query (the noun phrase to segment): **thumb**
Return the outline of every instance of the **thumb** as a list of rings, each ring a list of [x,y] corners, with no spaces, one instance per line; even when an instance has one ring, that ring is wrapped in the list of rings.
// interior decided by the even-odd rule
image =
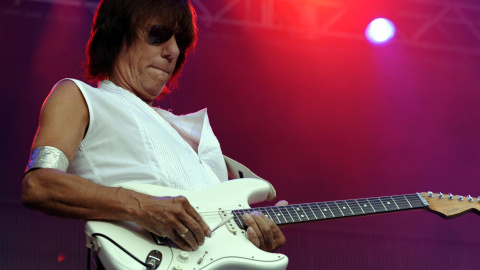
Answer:
[[[286,200],[281,200],[274,205],[276,206],[285,206],[289,204]]]

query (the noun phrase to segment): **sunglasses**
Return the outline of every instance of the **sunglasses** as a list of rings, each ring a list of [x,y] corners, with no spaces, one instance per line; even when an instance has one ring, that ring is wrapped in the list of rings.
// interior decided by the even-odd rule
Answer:
[[[148,30],[148,39],[149,43],[156,46],[164,43],[170,39],[174,34],[178,34],[173,29],[169,27],[164,25],[157,24],[149,28],[139,25],[139,26],[147,30]],[[183,52],[187,49],[187,45],[182,42],[182,39],[176,36],[176,40],[178,48]]]

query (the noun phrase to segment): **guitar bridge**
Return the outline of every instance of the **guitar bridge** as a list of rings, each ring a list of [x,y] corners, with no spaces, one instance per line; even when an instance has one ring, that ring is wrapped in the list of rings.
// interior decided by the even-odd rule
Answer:
[[[235,226],[233,222],[233,219],[230,219],[226,224],[225,222],[225,227],[227,227],[228,231],[235,235],[237,234],[237,229]],[[222,220],[224,220],[230,217],[232,215],[229,213],[226,212],[228,211],[222,210],[220,208],[219,212],[218,212]]]

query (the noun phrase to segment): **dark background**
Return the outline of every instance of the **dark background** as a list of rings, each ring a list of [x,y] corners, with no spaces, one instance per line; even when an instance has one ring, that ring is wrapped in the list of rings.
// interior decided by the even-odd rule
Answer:
[[[183,114],[207,107],[211,123],[225,154],[243,163],[275,185],[279,198],[294,203],[371,197],[429,191],[480,196],[478,180],[480,173],[480,48],[480,6],[474,1],[393,1],[332,1],[298,0],[256,1],[198,0],[193,2],[199,14],[200,39],[195,53],[189,57],[178,89],[158,105],[177,114]],[[86,250],[82,222],[51,217],[22,208],[20,201],[22,173],[26,165],[42,102],[54,84],[64,77],[82,79],[82,64],[96,1],[40,1],[2,0],[0,5],[1,53],[1,105],[0,160],[3,170],[0,191],[0,217],[2,221],[0,239],[0,264],[2,269],[85,269]],[[393,214],[301,224],[284,228],[288,244],[279,250],[290,258],[289,269],[430,269],[475,268],[480,265],[478,215],[470,214],[448,221],[426,211],[408,211]],[[390,16],[397,25],[398,35],[391,43],[381,46],[370,45],[363,37],[363,31],[373,16]]]

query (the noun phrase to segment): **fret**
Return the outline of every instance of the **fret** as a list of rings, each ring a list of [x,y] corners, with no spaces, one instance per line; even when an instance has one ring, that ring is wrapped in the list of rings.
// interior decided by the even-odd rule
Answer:
[[[404,197],[406,196],[393,196],[394,199],[400,207],[401,208],[409,208],[411,207],[409,203],[408,204],[408,200]]]
[[[395,206],[398,208],[396,209],[400,209],[400,208],[396,201],[393,197],[394,196],[390,196],[390,197],[395,204]]]
[[[379,202],[380,200],[380,202],[385,210],[386,212],[388,210],[384,203],[382,202],[381,198],[374,198],[377,199]]]
[[[275,213],[274,208],[270,207],[266,207],[265,209],[267,213],[267,215],[266,216],[272,220],[276,224],[281,224],[281,222],[277,215]]]
[[[387,210],[381,201],[377,198],[370,198],[366,199],[368,200],[375,211],[376,212],[385,212]]]
[[[257,207],[259,208],[255,208],[255,211],[259,212],[266,216],[268,215],[267,211],[266,211],[265,207]]]
[[[362,209],[365,210],[366,214],[369,214],[376,213],[376,211],[368,199],[364,199],[360,200],[363,207]]]
[[[266,207],[260,207],[256,209],[260,210],[258,211],[264,215],[264,216],[269,217],[268,211],[267,211]]]
[[[364,215],[365,213],[365,212],[362,207],[359,203],[358,200],[354,200],[357,204],[361,210]]]
[[[248,227],[242,217],[243,215],[244,210],[236,210],[232,211],[232,212],[234,216],[234,219],[236,223],[239,228],[244,228],[244,229]]]
[[[319,207],[326,218],[330,218],[335,217],[335,215],[327,204],[325,202],[323,203],[317,203],[318,207]]]
[[[354,213],[351,209],[349,205],[348,205],[346,201],[335,201],[336,204],[342,212],[343,216],[349,216],[354,215]]]
[[[307,221],[312,220],[316,220],[315,214],[310,209],[308,206],[308,204],[303,204],[299,205],[303,212],[304,212],[307,219]]]
[[[279,207],[277,208],[272,208],[277,217],[281,217],[280,216],[284,219],[285,223],[288,223],[287,219],[285,217],[282,212],[280,208]],[[282,223],[281,221],[280,224]]]
[[[412,208],[412,207],[408,201],[408,199],[404,196],[392,196],[396,203],[400,210],[401,209],[408,209]]]
[[[287,219],[287,221],[290,223],[295,221],[287,207],[288,206],[281,206],[280,209],[281,211],[283,216],[285,217],[284,213],[286,212],[288,215],[287,217],[291,218],[289,219],[291,220]]]
[[[408,199],[405,195],[403,197],[405,198],[407,202],[410,206],[412,208],[413,208]]]
[[[308,221],[309,221],[311,216],[312,215],[310,215],[306,213],[304,207],[303,209],[303,205],[298,205],[299,207],[298,206],[297,210],[301,209],[304,214],[303,216],[301,213],[302,220],[305,221],[304,216],[307,220]]]
[[[344,213],[338,204],[337,202],[334,202],[337,207],[340,211],[343,217],[344,216],[346,215]]]
[[[352,215],[355,215],[354,211],[352,209],[347,201],[344,201],[350,211],[351,211]]]
[[[297,221],[298,221],[302,220],[300,216],[295,208],[296,207],[294,207],[291,205],[289,205],[289,208],[294,210],[295,213],[298,219]]]
[[[334,202],[327,202],[325,203],[332,213],[334,217],[337,217],[344,216],[337,204]]]
[[[316,220],[318,220],[319,219],[311,207],[310,204],[306,204],[309,208],[310,210],[313,214]]]
[[[400,209],[391,201],[393,200],[389,197],[380,197],[379,200],[382,204],[386,211],[394,211]]]
[[[365,213],[361,207],[356,200],[347,200],[345,202],[349,208],[352,213],[352,215],[361,215]]]
[[[371,207],[372,207],[373,212],[377,213],[375,212],[377,212],[370,201],[367,199],[366,199],[368,203],[370,206]]]
[[[323,212],[324,212],[320,206],[319,207],[318,203],[315,203],[315,206],[319,209],[320,213],[322,213],[323,217],[326,218],[327,218],[325,214]]]

